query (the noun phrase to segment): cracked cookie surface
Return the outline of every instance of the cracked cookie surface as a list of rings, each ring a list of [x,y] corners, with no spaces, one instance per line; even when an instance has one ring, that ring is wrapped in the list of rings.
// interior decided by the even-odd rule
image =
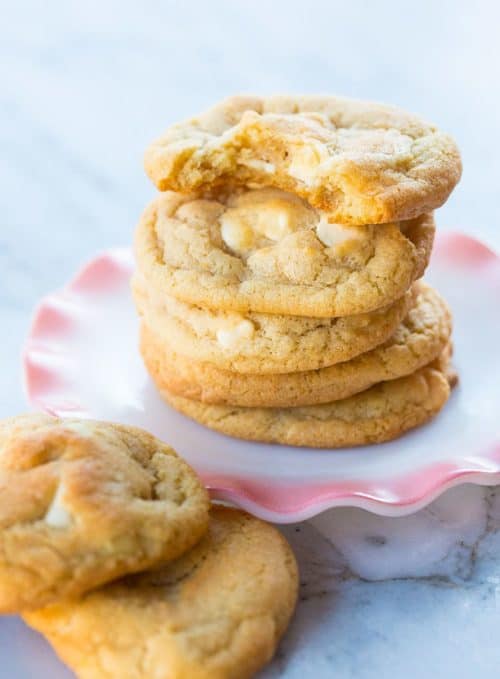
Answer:
[[[217,679],[248,679],[270,660],[293,612],[297,596],[298,580],[296,563],[289,545],[275,528],[240,511],[213,505],[208,533],[194,548],[179,559],[156,570],[129,577],[89,593],[78,600],[59,603],[24,616],[26,622],[45,635],[65,662],[83,679]]]
[[[307,205],[303,200],[287,192],[268,189],[230,192],[217,200],[168,192],[159,196],[144,212],[136,232],[135,249],[138,276],[142,278],[149,294],[156,299],[169,295],[185,302],[213,309],[315,317],[345,316],[367,312],[386,306],[403,296],[414,281],[422,276],[429,261],[435,230],[433,215],[429,213],[404,222],[364,226],[347,226],[330,222],[325,215]]]
[[[447,373],[439,363],[422,368],[407,376],[377,384],[366,390],[345,399],[324,404],[292,408],[251,408],[223,405],[210,405],[175,395],[164,389],[160,389],[160,394],[175,409],[198,422],[221,433],[238,438],[271,443],[318,448],[339,448],[388,441],[396,438],[412,428],[422,425],[439,412],[448,399],[450,389]]]
[[[416,290],[411,290],[390,306],[367,313],[344,317],[318,318],[252,313],[243,314],[229,311],[214,311],[185,303],[168,296],[154,297],[137,275],[133,285],[136,305],[142,319],[161,346],[177,347],[179,353],[195,361],[208,361],[221,368],[242,373],[258,373],[262,374],[283,373],[299,370],[312,370],[350,359],[379,345],[392,335],[408,311],[415,302]]]
[[[172,126],[146,150],[145,171],[160,190],[186,192],[209,189],[213,194],[226,185],[253,187],[273,186],[299,195],[315,207],[328,211],[334,221],[349,224],[375,224],[409,219],[440,206],[445,202],[461,175],[461,159],[456,145],[451,137],[418,117],[392,106],[331,96],[263,97],[239,96],[226,99],[201,115]]]
[[[208,521],[208,496],[194,472],[173,450],[149,434],[133,427],[69,418],[64,420],[44,415],[30,414],[4,420],[0,426],[0,611],[4,613],[40,607],[62,597],[74,596],[115,578],[150,567],[160,561],[176,558],[194,544],[205,532]]]
[[[152,379],[160,389],[166,389],[174,394],[206,403],[250,407],[292,407],[317,404],[343,399],[366,389],[379,382],[395,379],[414,372],[439,356],[449,342],[452,326],[451,314],[446,303],[430,286],[420,282],[416,286],[418,291],[416,303],[391,337],[381,345],[348,361],[316,370],[278,374],[241,374],[233,371],[221,369],[210,363],[197,361],[180,354],[159,338],[144,324],[141,330],[141,353]],[[183,350],[183,345],[172,344]],[[303,360],[301,352],[297,360]]]

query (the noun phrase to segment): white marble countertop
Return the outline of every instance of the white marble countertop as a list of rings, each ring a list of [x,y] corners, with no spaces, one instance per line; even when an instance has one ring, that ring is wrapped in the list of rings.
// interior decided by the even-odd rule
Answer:
[[[500,173],[500,136],[497,131],[500,96],[499,9],[495,2],[380,3],[290,0],[242,2],[218,0],[208,3],[105,1],[43,3],[27,0],[2,4],[0,28],[0,375],[0,417],[24,411],[19,355],[33,306],[41,295],[61,285],[80,263],[102,248],[129,243],[136,218],[154,191],[142,173],[141,156],[146,143],[170,122],[199,110],[226,94],[237,92],[332,92],[387,101],[418,111],[455,135],[463,151],[464,178],[447,205],[436,215],[440,229],[461,228],[500,248],[500,202],[494,198]],[[297,617],[273,664],[261,675],[266,678],[363,679],[444,677],[485,679],[498,676],[500,653],[497,630],[500,613],[500,492],[466,485],[452,491],[416,515],[400,519],[382,519],[357,510],[337,509],[299,526],[285,527],[300,561],[302,585]],[[42,641],[34,636],[30,654],[43,677],[60,677],[55,659],[42,653]],[[21,622],[15,619],[2,623],[0,658],[17,644]],[[0,679],[32,679],[32,664],[22,676],[6,675],[0,662]]]

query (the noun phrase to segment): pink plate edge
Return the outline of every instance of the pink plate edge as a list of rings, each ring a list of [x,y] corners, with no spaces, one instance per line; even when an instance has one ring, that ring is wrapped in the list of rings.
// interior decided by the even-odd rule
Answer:
[[[278,523],[288,523],[304,520],[333,507],[354,506],[385,516],[401,516],[412,513],[425,506],[449,488],[464,483],[491,485],[500,483],[500,440],[480,455],[475,455],[476,463],[465,465],[449,462],[439,462],[412,473],[387,479],[383,488],[368,481],[307,485],[289,485],[215,474],[201,474],[214,499],[230,502],[264,519]],[[133,258],[129,249],[118,248],[100,253],[81,268],[73,279],[59,291],[43,298],[36,309],[22,355],[25,392],[32,406],[56,415],[56,411],[46,406],[43,397],[46,388],[61,381],[57,369],[42,368],[37,362],[36,355],[42,349],[37,339],[40,331],[61,337],[69,330],[68,317],[58,310],[54,302],[73,294],[97,293],[101,290],[111,289],[130,276],[133,269]],[[500,278],[500,257],[483,243],[459,231],[438,235],[433,256],[468,269],[492,267]],[[76,416],[88,416],[83,407],[73,402],[69,409],[65,403],[65,414],[70,410]]]

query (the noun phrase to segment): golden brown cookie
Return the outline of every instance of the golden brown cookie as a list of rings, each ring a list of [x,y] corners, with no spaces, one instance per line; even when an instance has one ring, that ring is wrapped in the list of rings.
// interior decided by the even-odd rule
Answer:
[[[368,389],[346,399],[314,406],[291,408],[250,408],[221,405],[211,405],[172,394],[164,389],[160,390],[161,395],[175,409],[202,424],[221,433],[241,439],[318,448],[339,448],[388,441],[398,437],[407,431],[428,421],[439,412],[448,399],[450,389],[446,374],[438,368],[424,367],[407,376],[377,384]]]
[[[170,448],[144,431],[128,426],[72,419],[62,420],[39,413],[10,418],[0,423],[0,613],[13,612],[39,607],[63,597],[74,596],[118,577],[150,567],[161,561],[174,559],[194,545],[206,530],[208,521],[208,498],[205,490],[191,468]]]
[[[159,389],[165,389],[174,394],[209,404],[232,405],[247,407],[293,407],[319,404],[346,398],[378,383],[407,375],[426,365],[442,353],[449,341],[452,324],[449,308],[435,290],[423,283],[419,283],[417,302],[389,340],[372,350],[348,361],[317,370],[279,374],[243,374],[219,368],[210,363],[197,361],[182,355],[185,345],[178,344],[181,353],[175,351],[144,324],[141,329],[141,353],[148,370]],[[307,360],[302,353],[298,353],[298,361]]]
[[[253,313],[241,314],[237,312],[211,310],[182,302],[166,295],[160,298],[151,294],[145,285],[141,285],[139,276],[135,276],[133,286],[136,306],[143,321],[151,330],[160,345],[179,347],[177,352],[197,362],[208,361],[222,369],[243,373],[275,374],[301,370],[312,370],[350,359],[379,345],[392,335],[415,301],[417,289],[412,289],[390,306],[363,314],[331,318],[314,318]]]
[[[239,96],[226,99],[201,115],[172,126],[147,149],[144,168],[159,189],[186,192],[209,189],[213,193],[228,185],[258,188],[273,186],[299,195],[315,207],[328,211],[333,221],[349,224],[375,224],[409,219],[440,206],[445,202],[461,175],[461,159],[457,148],[451,137],[414,115],[392,106],[331,96],[278,96],[264,97]]]
[[[375,226],[349,227],[328,222],[326,217],[292,194],[273,189],[230,193],[216,200],[172,193],[162,194],[147,208],[141,219],[136,233],[135,248],[137,271],[152,298],[160,301],[166,294],[188,303],[214,309],[315,317],[346,316],[368,312],[388,305],[403,296],[414,281],[422,276],[429,261],[435,229],[433,216],[429,213],[408,221]]]
[[[294,556],[286,541],[276,529],[240,511],[213,506],[208,534],[189,552],[176,561],[154,571],[129,577],[85,595],[79,600],[63,602],[23,616],[27,623],[44,634],[64,661],[83,679],[248,679],[272,658],[280,638],[288,625],[297,597],[298,577]]]

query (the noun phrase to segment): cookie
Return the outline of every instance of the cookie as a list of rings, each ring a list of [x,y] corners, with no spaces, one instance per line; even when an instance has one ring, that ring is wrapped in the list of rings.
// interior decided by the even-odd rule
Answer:
[[[432,214],[425,214],[413,220],[376,226],[348,227],[326,221],[326,217],[292,194],[273,189],[229,193],[217,201],[173,193],[162,194],[145,210],[136,232],[135,247],[138,275],[143,278],[150,295],[158,300],[167,295],[189,303],[213,309],[315,317],[344,316],[368,312],[388,305],[401,297],[416,279],[422,276],[429,261],[435,228]]]
[[[186,357],[172,349],[162,341],[144,324],[141,329],[141,353],[148,370],[157,386],[180,396],[210,404],[231,405],[250,407],[292,407],[312,405],[343,399],[366,389],[379,382],[395,379],[409,374],[426,365],[442,353],[449,341],[452,324],[450,311],[442,298],[430,286],[420,283],[416,304],[389,340],[372,350],[348,361],[317,370],[279,374],[243,374],[218,368],[210,363],[197,361]]]
[[[48,416],[32,414],[8,419],[0,423],[0,612],[4,613],[41,607],[63,597],[74,596],[120,576],[147,568],[161,561],[174,559],[194,545],[207,529],[209,505],[206,492],[190,467],[170,448],[142,430],[126,426],[72,419],[62,420]]]
[[[350,359],[379,345],[392,335],[410,308],[415,303],[416,291],[412,290],[389,307],[363,314],[332,318],[314,318],[253,313],[242,314],[228,311],[214,311],[185,303],[168,296],[152,297],[146,286],[141,284],[137,275],[133,285],[136,305],[144,322],[155,336],[159,345],[163,343],[168,347],[179,347],[177,352],[195,361],[208,361],[223,369],[244,373],[285,373],[298,370],[312,370]]]
[[[294,556],[286,541],[276,529],[240,511],[214,505],[211,514],[209,532],[195,548],[176,561],[151,572],[129,577],[85,595],[79,600],[63,602],[23,616],[27,623],[45,635],[62,659],[83,679],[227,679],[248,679],[271,659],[279,640],[289,623],[297,599],[298,576]]]
[[[442,353],[432,364],[432,365],[445,373],[451,389],[457,386],[459,382],[459,377],[458,372],[451,362],[451,360],[453,353],[453,343],[450,341],[447,345]]]
[[[204,425],[221,433],[238,438],[256,441],[317,448],[338,448],[389,441],[398,437],[407,431],[428,421],[438,413],[448,399],[450,389],[446,374],[437,367],[424,367],[407,376],[381,383],[348,398],[319,405],[293,408],[250,408],[221,405],[210,405],[175,395],[164,389],[160,390],[161,395],[176,410]]]
[[[209,190],[213,193],[228,185],[258,188],[270,186],[295,193],[315,207],[329,212],[332,221],[348,224],[376,224],[410,219],[444,204],[462,174],[459,151],[451,137],[414,115],[392,106],[331,96],[272,96],[268,97],[231,97],[199,116],[172,126],[146,150],[145,170],[160,190],[180,191]]]

